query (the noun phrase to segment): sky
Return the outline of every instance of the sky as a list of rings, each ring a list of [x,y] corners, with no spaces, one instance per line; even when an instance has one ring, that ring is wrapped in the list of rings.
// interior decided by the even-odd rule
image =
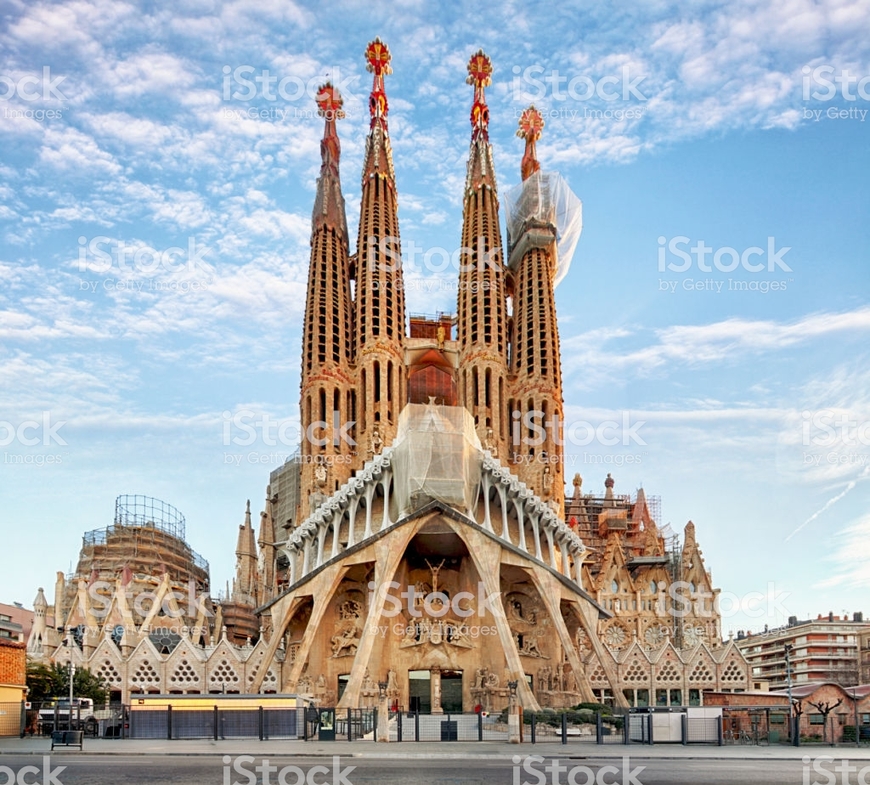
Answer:
[[[472,90],[465,82],[468,57],[483,47],[495,69],[487,95],[497,180],[502,193],[519,182],[523,142],[515,136],[519,114],[532,102],[546,117],[537,153],[545,171],[558,171],[582,202],[583,232],[557,294],[566,417],[566,478],[582,474],[584,492],[601,493],[609,471],[619,493],[661,497],[661,520],[678,536],[691,519],[715,584],[722,592],[723,634],[834,612],[870,612],[870,295],[867,171],[870,167],[870,6],[865,2],[749,2],[541,3],[219,2],[5,2],[0,22],[0,601],[31,604],[40,585],[52,601],[55,572],[73,569],[84,532],[112,524],[116,495],[142,494],[163,499],[186,515],[188,542],[210,562],[214,588],[232,578],[235,542],[248,498],[257,520],[269,474],[294,451],[310,224],[323,123],[313,100],[320,83],[330,78],[344,96],[341,172],[351,234],[355,239],[369,87],[363,52],[376,35],[391,47],[393,74],[386,79],[409,313],[454,312],[457,273],[447,260],[458,250]],[[239,445],[239,422],[258,423],[252,445]]]

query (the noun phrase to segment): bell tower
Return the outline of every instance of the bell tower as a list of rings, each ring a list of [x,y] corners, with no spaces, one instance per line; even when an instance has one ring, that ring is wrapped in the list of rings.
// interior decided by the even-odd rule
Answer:
[[[392,72],[390,65],[391,55],[386,44],[377,37],[366,49],[367,68],[373,75],[373,85],[370,97],[370,130],[366,140],[358,239],[355,305],[356,311],[357,415],[358,451],[362,460],[390,444],[395,436],[399,414],[406,399],[406,374],[404,356],[405,322],[404,296],[395,176],[387,121],[388,105],[383,78]]]
[[[317,97],[318,113],[325,120],[321,149],[322,162],[312,217],[311,249],[303,333],[300,410],[303,432],[301,448],[300,487],[305,490],[299,501],[302,521],[312,510],[313,496],[326,498],[350,477],[353,441],[344,437],[343,426],[356,418],[355,377],[352,368],[353,352],[352,333],[353,317],[350,294],[350,269],[345,205],[339,175],[340,145],[336,125],[337,120],[344,117],[342,97],[334,87],[329,82],[320,89]]]
[[[536,154],[536,144],[544,126],[544,119],[532,105],[521,114],[517,135],[526,142],[521,167],[523,186],[521,208],[527,217],[522,223],[516,236],[508,236],[509,266],[514,282],[513,315],[511,335],[512,421],[512,451],[515,456],[515,473],[544,500],[554,502],[562,516],[564,503],[563,431],[563,406],[559,340],[554,293],[557,258],[555,214],[549,203],[548,183],[544,180]]]
[[[473,414],[480,440],[490,445],[492,452],[503,460],[508,458],[509,414],[506,407],[507,359],[507,313],[504,264],[499,219],[499,208],[492,150],[488,135],[489,113],[484,90],[491,82],[492,66],[489,57],[480,50],[469,60],[467,82],[475,87],[471,118],[472,131],[464,195],[457,316],[459,349],[459,402]]]

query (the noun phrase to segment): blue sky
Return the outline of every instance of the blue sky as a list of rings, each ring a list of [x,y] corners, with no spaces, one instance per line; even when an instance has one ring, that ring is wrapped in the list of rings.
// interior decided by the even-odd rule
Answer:
[[[501,2],[493,6],[425,3],[230,3],[12,2],[4,6],[0,49],[0,524],[4,547],[0,600],[26,602],[76,560],[83,531],[111,524],[115,495],[134,492],[163,498],[186,514],[190,544],[210,561],[216,587],[231,577],[236,534],[248,497],[261,510],[268,476],[293,445],[224,445],[225,413],[249,412],[296,422],[308,238],[322,127],[311,95],[326,77],[342,87],[347,116],[339,125],[349,223],[355,236],[369,85],[362,52],[377,34],[392,48],[394,74],[387,79],[403,246],[452,251],[458,248],[472,90],[465,82],[467,58],[481,46],[494,60],[493,86],[487,90],[497,174],[502,192],[518,182],[522,142],[514,136],[518,115],[532,100],[548,118],[538,150],[544,169],[559,171],[583,202],[584,229],[568,274],[557,290],[568,426],[642,422],[624,444],[568,444],[566,476],[581,472],[585,491],[600,492],[610,470],[620,493],[661,495],[663,521],[679,532],[692,519],[715,583],[743,608],[726,614],[724,631],[782,624],[788,616],[863,610],[870,577],[870,413],[868,224],[870,8],[862,2],[652,2],[630,6]],[[405,271],[410,312],[455,309],[455,270],[433,271]],[[242,80],[275,76],[274,95]],[[700,240],[710,249],[707,264],[690,253]]]

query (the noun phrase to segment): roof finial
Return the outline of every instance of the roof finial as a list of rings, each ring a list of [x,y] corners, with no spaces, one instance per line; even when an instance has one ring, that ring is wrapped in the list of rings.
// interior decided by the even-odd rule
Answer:
[[[320,87],[316,96],[316,101],[318,108],[318,115],[325,118],[324,134],[321,143],[322,167],[334,169],[337,175],[340,155],[340,147],[335,120],[346,117],[343,108],[343,100],[338,90],[329,81]]]
[[[488,130],[489,114],[483,89],[491,84],[492,66],[490,58],[481,49],[470,58],[467,68],[468,74],[466,82],[474,86],[474,101],[471,112],[472,141],[482,134],[484,140],[488,139]]]
[[[386,119],[388,112],[388,103],[384,88],[383,76],[393,73],[390,66],[391,56],[387,46],[379,37],[368,44],[365,54],[367,62],[367,70],[373,73],[373,85],[370,97],[371,128],[375,127],[376,123],[380,120],[383,127],[386,128]]]
[[[521,168],[522,181],[526,180],[533,174],[540,170],[540,165],[536,155],[536,141],[540,138],[545,122],[541,114],[534,105],[530,105],[521,115],[518,125],[517,136],[525,140],[525,151],[522,159]]]

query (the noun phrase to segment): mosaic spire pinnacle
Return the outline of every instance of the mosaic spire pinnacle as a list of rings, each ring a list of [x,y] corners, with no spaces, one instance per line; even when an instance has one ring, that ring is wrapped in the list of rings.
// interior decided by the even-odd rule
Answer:
[[[488,139],[488,133],[489,113],[485,98],[484,88],[491,84],[492,66],[491,60],[481,49],[470,58],[467,68],[468,72],[467,83],[474,86],[474,100],[471,112],[472,140],[482,135],[484,139]]]
[[[365,54],[367,65],[367,70],[373,74],[373,84],[369,103],[372,129],[380,121],[385,129],[388,112],[388,103],[384,86],[384,76],[392,73],[392,68],[390,67],[391,55],[386,44],[379,37],[368,44]]]
[[[522,112],[518,123],[519,127],[516,133],[517,136],[525,140],[525,151],[522,159],[521,168],[522,181],[527,180],[531,175],[540,170],[540,165],[536,153],[536,142],[540,137],[545,123],[541,113],[532,105]]]

